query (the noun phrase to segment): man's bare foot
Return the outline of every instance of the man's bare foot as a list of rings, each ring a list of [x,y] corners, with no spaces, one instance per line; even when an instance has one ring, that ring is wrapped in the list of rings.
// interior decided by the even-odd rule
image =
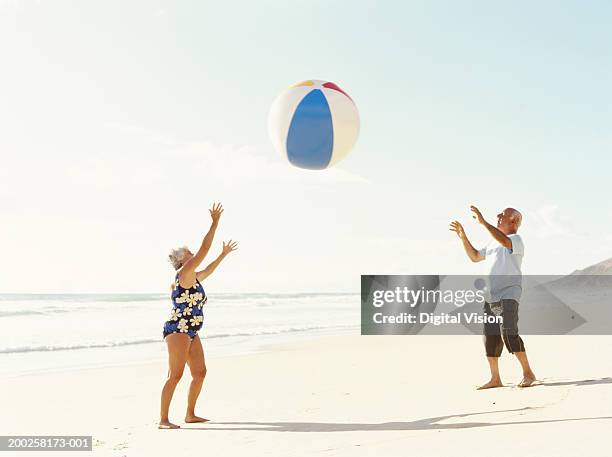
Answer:
[[[185,417],[185,422],[188,423],[198,423],[207,422],[210,420],[205,418],[204,418],[194,415],[189,415]]]
[[[502,384],[501,379],[491,379],[490,381],[484,384],[477,388],[477,390],[481,390],[493,388],[503,387],[503,382]]]
[[[167,420],[163,420],[165,421],[160,421],[158,428],[161,429],[176,429],[180,428],[180,426],[172,423]]]
[[[536,376],[532,373],[531,373],[524,375],[524,376],[522,380],[518,385],[518,387],[524,388],[532,386],[532,385],[536,380]]]

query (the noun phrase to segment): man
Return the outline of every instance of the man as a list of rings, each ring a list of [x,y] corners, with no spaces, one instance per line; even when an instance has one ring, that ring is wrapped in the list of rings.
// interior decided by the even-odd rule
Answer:
[[[521,238],[517,233],[522,221],[522,214],[514,208],[507,208],[497,215],[497,228],[490,224],[485,220],[478,208],[470,206],[473,216],[489,233],[494,240],[482,250],[476,250],[468,239],[461,224],[457,221],[450,223],[450,229],[458,235],[469,258],[474,262],[488,261],[489,280],[488,295],[484,307],[485,314],[493,316],[502,316],[503,324],[484,324],[484,342],[491,373],[491,380],[478,388],[481,389],[495,388],[503,386],[499,372],[498,363],[504,344],[509,352],[516,356],[522,367],[523,378],[518,387],[529,387],[535,382],[536,378],[529,364],[522,339],[518,334],[518,309],[522,288],[521,264],[524,253],[524,246]]]

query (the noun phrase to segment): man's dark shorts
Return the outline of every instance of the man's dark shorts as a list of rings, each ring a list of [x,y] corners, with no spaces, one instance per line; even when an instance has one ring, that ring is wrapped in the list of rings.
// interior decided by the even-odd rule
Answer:
[[[525,351],[524,343],[518,334],[518,312],[519,304],[516,300],[510,299],[504,299],[500,301],[492,303],[485,302],[484,311],[487,316],[502,316],[504,323],[485,323],[483,331],[486,353],[488,357],[500,357],[504,344],[510,353],[521,352]]]

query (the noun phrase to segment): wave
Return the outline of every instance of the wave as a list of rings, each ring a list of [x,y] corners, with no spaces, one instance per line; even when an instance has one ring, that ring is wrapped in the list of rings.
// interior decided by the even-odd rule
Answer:
[[[65,314],[69,313],[72,314],[85,311],[98,310],[106,310],[106,308],[90,306],[85,307],[61,308],[43,308],[38,310],[34,309],[19,310],[13,311],[0,311],[0,318],[37,315],[38,316],[44,316],[48,317],[57,314]]]
[[[0,317],[25,316],[28,315],[38,315],[45,314],[45,313],[41,311],[27,310],[25,311],[0,311]]]
[[[0,348],[0,354],[5,353],[16,353],[39,352],[57,351],[68,350],[86,349],[105,348],[153,343],[161,341],[159,338],[155,339],[149,338],[149,339],[115,342],[95,343],[79,345],[79,344],[72,345],[28,346],[8,348]]]
[[[17,353],[42,352],[105,348],[107,348],[158,343],[163,341],[161,336],[158,338],[147,338],[123,341],[106,342],[83,344],[65,345],[31,346],[0,348],[0,354]],[[209,339],[235,337],[247,337],[271,335],[277,335],[289,333],[295,333],[322,330],[334,330],[354,328],[359,327],[354,325],[337,325],[333,326],[311,326],[293,327],[272,331],[236,332],[213,334],[205,336],[205,340]]]
[[[304,292],[302,293],[215,293],[214,296],[218,299],[242,299],[246,298],[257,299],[267,298],[282,299],[302,298],[325,297],[338,297],[359,295],[359,292],[330,292],[328,293],[324,292],[320,293],[310,292]]]
[[[129,302],[150,301],[169,300],[169,294],[146,294],[141,294],[0,294],[0,301],[55,302],[59,301],[64,302]]]
[[[0,301],[26,301],[37,302],[56,301],[79,302],[83,301],[92,302],[126,302],[149,301],[168,300],[171,294],[167,293],[137,293],[115,294],[111,293],[105,294],[63,294],[59,293],[55,294],[31,294],[9,293],[2,293],[0,296]],[[283,299],[300,298],[323,297],[335,297],[359,295],[359,292],[324,292],[320,293],[312,292],[288,293],[263,293],[259,292],[245,293],[214,292],[214,296],[219,299],[272,298]]]
[[[0,294],[0,318],[6,317],[40,315],[49,315],[90,311],[114,310],[118,307],[125,306],[132,310],[136,306],[156,306],[162,302],[170,304],[170,297],[160,294],[108,294],[104,295],[96,294],[53,295],[33,294]],[[345,302],[344,298],[352,299],[360,295],[352,293],[294,293],[280,294],[270,293],[266,294],[262,293],[251,294],[219,293],[210,298],[220,305],[231,306],[248,306],[256,308],[269,308],[279,306],[304,306],[303,300],[316,300],[311,306],[323,300],[326,305]]]

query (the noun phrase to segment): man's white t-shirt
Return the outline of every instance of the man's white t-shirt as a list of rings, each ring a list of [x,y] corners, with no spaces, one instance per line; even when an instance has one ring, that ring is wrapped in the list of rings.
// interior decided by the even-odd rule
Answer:
[[[487,301],[491,303],[496,302],[502,299],[510,299],[519,300],[522,292],[522,277],[521,266],[524,253],[524,245],[521,237],[517,234],[512,234],[508,236],[512,243],[512,250],[502,246],[498,241],[493,240],[484,248],[477,251],[483,256],[485,260],[486,271],[489,277]]]

